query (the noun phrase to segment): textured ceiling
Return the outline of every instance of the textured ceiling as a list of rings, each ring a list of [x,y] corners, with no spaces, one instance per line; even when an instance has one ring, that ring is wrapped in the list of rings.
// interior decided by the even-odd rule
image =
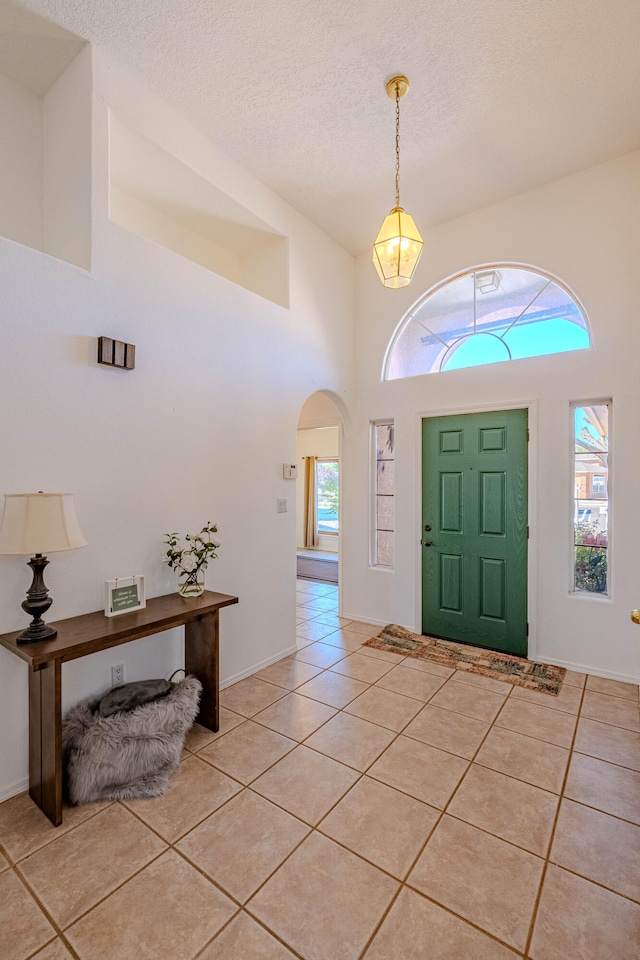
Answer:
[[[406,0],[401,4],[370,0],[105,0],[22,0],[23,5],[101,47],[150,85],[231,154],[354,254],[367,249],[394,200],[394,104],[385,94],[385,81],[399,71],[410,77],[411,89],[402,103],[401,202],[424,228],[612,157],[640,147],[640,0]]]
[[[12,78],[40,97],[47,92],[84,45],[84,41],[53,23],[36,16],[6,0],[0,0],[0,72]]]

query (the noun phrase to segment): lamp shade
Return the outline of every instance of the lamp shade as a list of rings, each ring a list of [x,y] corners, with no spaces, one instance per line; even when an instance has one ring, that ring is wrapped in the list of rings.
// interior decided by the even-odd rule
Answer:
[[[82,534],[76,517],[73,495],[68,493],[39,493],[25,494],[5,494],[5,503],[0,532],[0,554],[44,554],[81,547],[87,543]]]
[[[373,263],[385,287],[396,288],[407,286],[410,282],[421,255],[423,247],[423,240],[411,216],[405,213],[403,208],[396,206],[384,220],[373,247]]]

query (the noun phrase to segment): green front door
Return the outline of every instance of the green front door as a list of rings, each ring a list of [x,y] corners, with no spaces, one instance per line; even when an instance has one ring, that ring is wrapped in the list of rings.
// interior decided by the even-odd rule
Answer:
[[[527,410],[497,412],[423,419],[423,518],[422,523],[423,633],[521,655],[527,654]]]

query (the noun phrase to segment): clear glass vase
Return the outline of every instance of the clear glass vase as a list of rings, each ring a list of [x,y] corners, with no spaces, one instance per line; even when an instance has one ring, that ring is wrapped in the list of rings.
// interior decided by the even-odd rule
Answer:
[[[182,596],[187,598],[200,596],[204,592],[205,586],[205,573],[204,569],[200,568],[187,572],[181,572],[179,576],[178,593]]]

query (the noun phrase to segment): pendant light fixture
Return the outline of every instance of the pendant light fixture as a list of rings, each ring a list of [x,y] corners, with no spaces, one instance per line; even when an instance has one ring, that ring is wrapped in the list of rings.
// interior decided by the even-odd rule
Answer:
[[[400,155],[399,147],[400,110],[399,101],[409,90],[409,80],[404,76],[400,75],[390,79],[386,86],[387,95],[396,101],[396,129],[395,206],[384,220],[373,246],[373,261],[379,276],[385,287],[396,288],[407,286],[410,282],[421,255],[423,246],[423,240],[411,216],[406,213],[400,205],[399,186]]]

